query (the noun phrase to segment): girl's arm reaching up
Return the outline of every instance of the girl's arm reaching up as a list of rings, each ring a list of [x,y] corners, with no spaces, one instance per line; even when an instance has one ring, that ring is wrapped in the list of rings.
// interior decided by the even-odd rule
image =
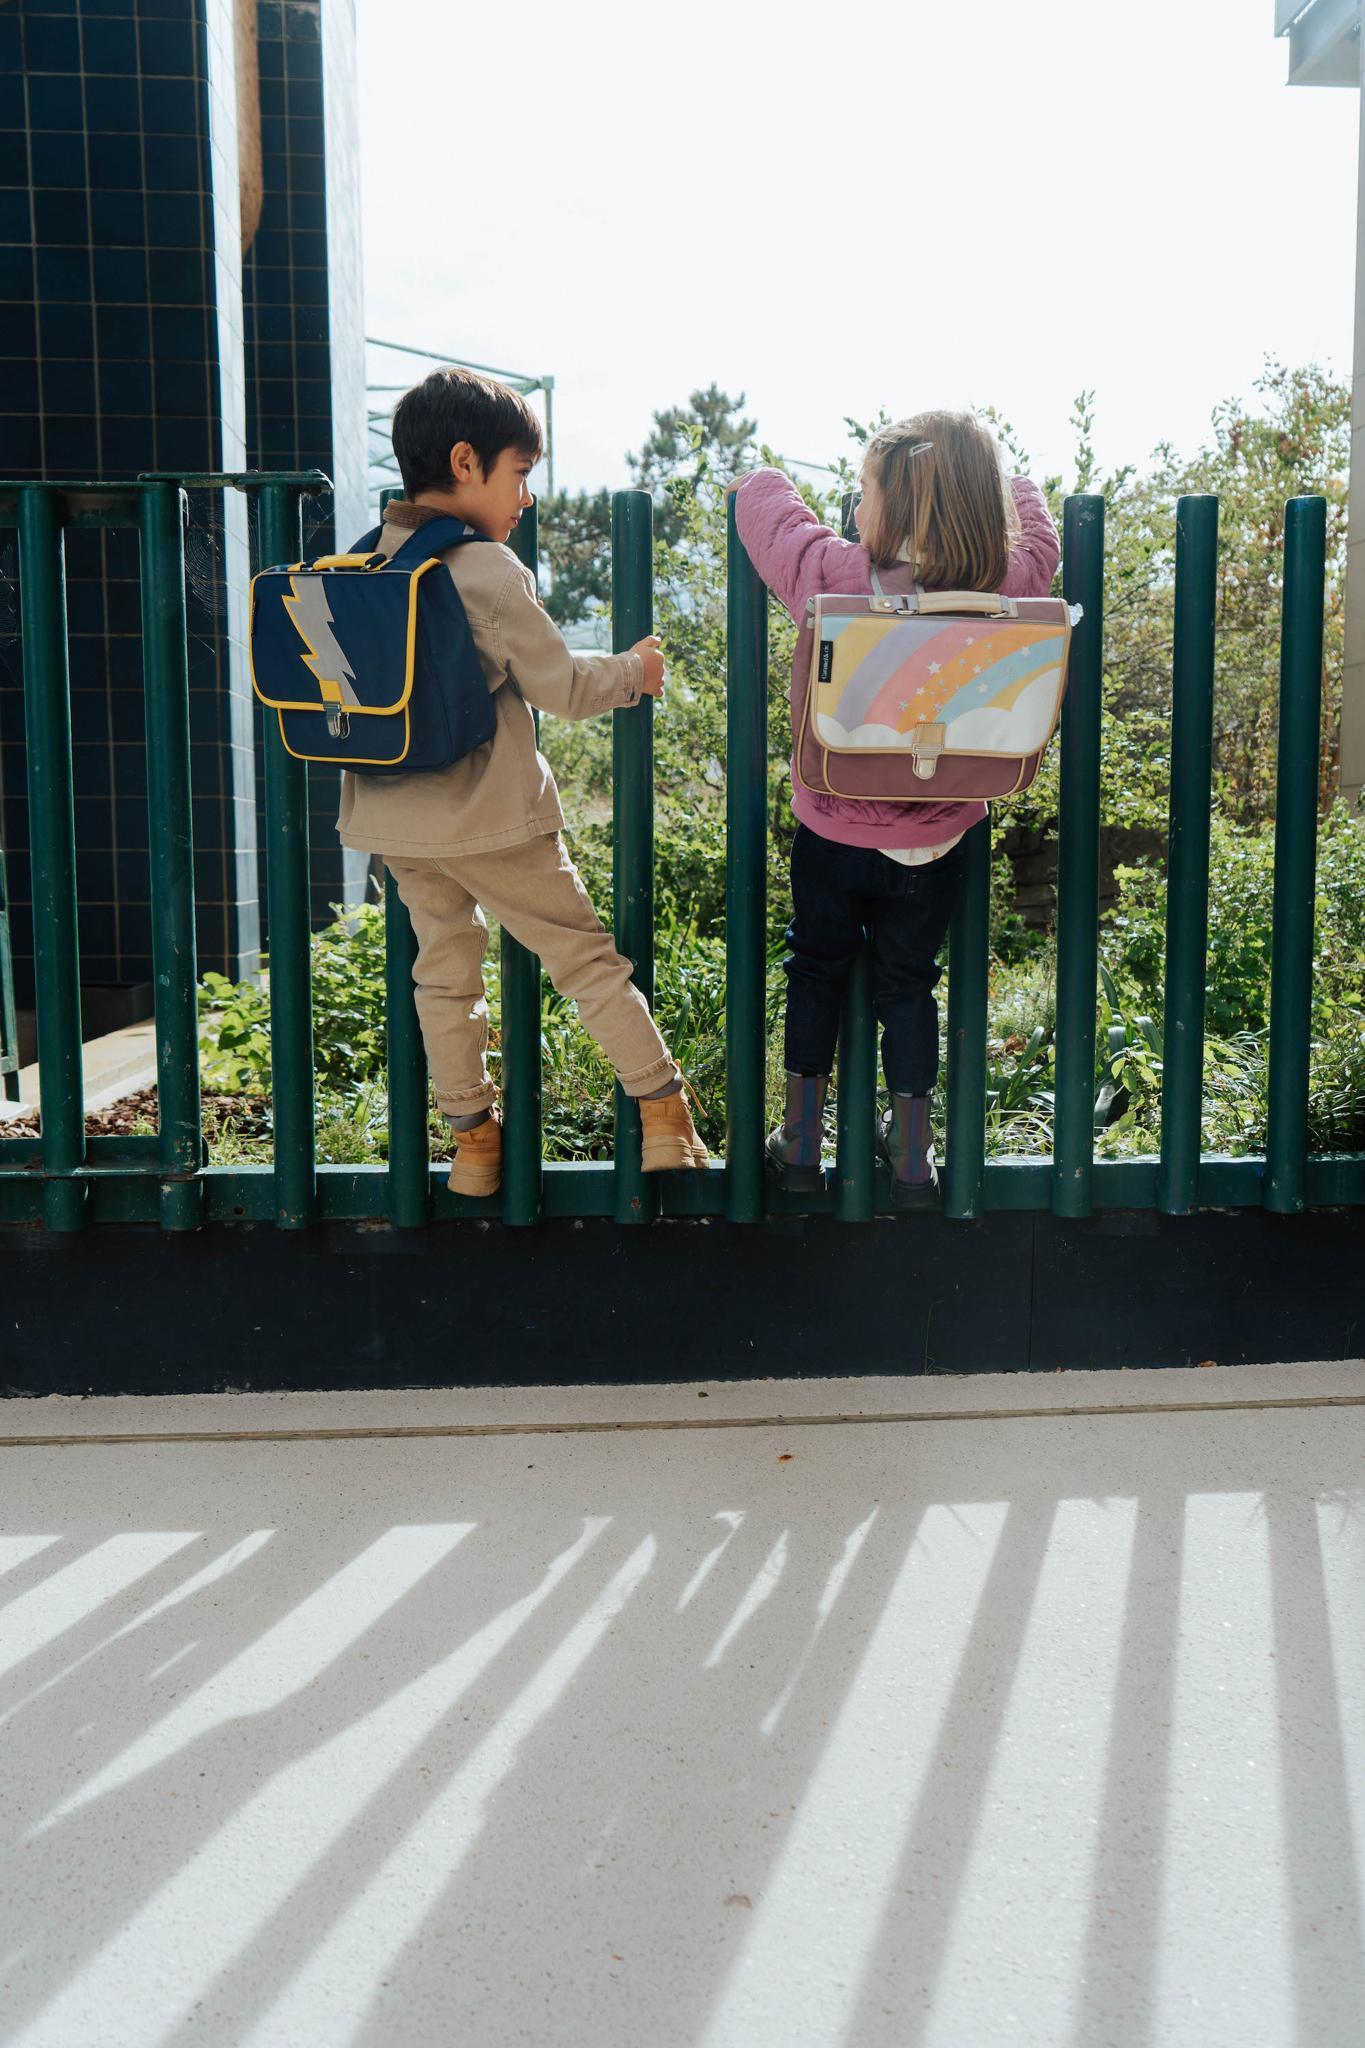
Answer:
[[[1013,597],[1045,596],[1049,594],[1060,556],[1060,544],[1056,529],[1039,488],[1028,478],[1016,476],[1009,480],[1022,528],[1021,538],[1011,553],[1002,592]]]
[[[799,623],[806,598],[816,591],[838,591],[844,583],[852,591],[862,587],[866,579],[865,558],[861,547],[840,539],[806,504],[793,483],[780,471],[762,468],[747,475],[736,489],[736,520],[739,536],[759,576]],[[852,557],[858,557],[857,566],[841,576],[841,568]]]
[[[861,546],[841,539],[808,507],[791,481],[780,471],[765,468],[751,473],[736,487],[736,522],[740,538],[762,580],[799,622],[806,599],[813,592],[863,588],[866,578],[866,557]],[[1002,593],[1014,596],[1044,596],[1049,593],[1060,557],[1060,541],[1040,489],[1029,479],[1018,475],[1010,480],[1022,531],[1009,560]]]

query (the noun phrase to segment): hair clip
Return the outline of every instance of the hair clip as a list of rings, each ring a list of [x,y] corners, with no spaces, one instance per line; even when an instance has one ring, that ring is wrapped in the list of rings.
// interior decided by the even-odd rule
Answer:
[[[931,441],[922,441],[909,447],[906,451],[907,455],[912,457],[920,453],[931,450],[934,445]]]

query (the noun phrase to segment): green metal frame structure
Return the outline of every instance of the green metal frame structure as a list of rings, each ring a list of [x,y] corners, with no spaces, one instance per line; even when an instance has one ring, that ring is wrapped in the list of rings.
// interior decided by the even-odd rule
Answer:
[[[365,347],[424,365],[473,371],[486,375],[528,397],[540,392],[544,398],[547,495],[553,496],[555,488],[554,408],[555,379],[552,375],[517,372],[477,363],[408,344],[394,343],[367,335]],[[371,487],[379,486],[384,496],[386,481],[396,483],[399,477],[398,462],[392,451],[392,417],[398,398],[426,372],[408,373],[404,382],[380,383],[367,375],[367,421],[370,444],[369,461]]]
[[[398,1233],[464,1217],[524,1229],[550,1218],[605,1218],[630,1231],[656,1218],[716,1218],[743,1225],[799,1214],[863,1224],[892,1214],[886,1171],[872,1153],[875,1048],[869,977],[855,974],[841,1040],[837,1166],[817,1196],[782,1196],[764,1174],[767,597],[730,524],[728,617],[727,1130],[726,1157],[705,1171],[646,1182],[639,1170],[634,1106],[619,1099],[614,1164],[545,1164],[540,1153],[540,963],[504,937],[505,1185],[487,1202],[453,1196],[427,1151],[427,1078],[411,983],[413,934],[395,894],[388,892],[389,1158],[385,1168],[319,1167],[315,1158],[305,770],[264,727],[275,1149],[273,1167],[207,1166],[200,1127],[184,562],[186,487],[236,489],[255,499],[260,560],[298,559],[303,498],[328,487],[318,473],[141,478],[134,484],[0,483],[0,524],[19,528],[27,756],[35,898],[42,1139],[0,1140],[0,1223],[78,1234],[86,1224],[151,1223],[176,1234],[249,1221],[296,1233],[330,1222],[386,1224]],[[1365,1204],[1365,1155],[1308,1156],[1306,1145],[1325,535],[1325,501],[1297,498],[1286,509],[1267,1157],[1200,1156],[1217,500],[1187,497],[1177,505],[1173,744],[1162,1149],[1159,1158],[1093,1158],[1104,499],[1079,495],[1065,506],[1063,574],[1066,597],[1082,605],[1061,734],[1055,1155],[1050,1159],[986,1159],[984,1147],[990,828],[969,835],[967,881],[950,931],[945,1217],[966,1222],[994,1211],[1033,1211],[1078,1220],[1100,1211],[1264,1209],[1279,1214]],[[160,1123],[155,1138],[84,1138],[63,531],[88,526],[136,528],[140,538]],[[652,993],[653,850],[652,704],[613,715],[617,938],[646,994]],[[613,502],[614,644],[629,645],[652,625],[652,533],[649,495],[622,491]],[[535,521],[525,518],[516,545],[535,564]]]

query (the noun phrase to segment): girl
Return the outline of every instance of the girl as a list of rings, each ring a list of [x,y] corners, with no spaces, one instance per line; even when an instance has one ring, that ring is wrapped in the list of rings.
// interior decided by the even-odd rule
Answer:
[[[879,1146],[892,1167],[894,1201],[903,1206],[930,1205],[938,1185],[931,1146],[930,1107],[938,1066],[937,961],[963,875],[962,839],[988,812],[984,802],[895,803],[841,798],[805,790],[793,767],[792,807],[798,822],[791,858],[793,917],[787,931],[786,1115],[767,1140],[767,1157],[785,1187],[808,1190],[821,1186],[822,1113],[837,1040],[841,1000],[855,951],[865,932],[872,946],[875,1012],[882,1027],[882,1059],[892,1107],[879,1128]],[[793,684],[804,687],[811,655],[805,603],[816,594],[871,594],[874,568],[886,592],[952,588],[1032,597],[1047,595],[1061,553],[1056,531],[1038,488],[1023,477],[1007,478],[995,436],[970,412],[925,412],[880,430],[866,446],[856,518],[860,544],[846,542],[818,520],[786,476],[770,468],[752,472],[734,485],[738,534],[759,574],[800,625]]]

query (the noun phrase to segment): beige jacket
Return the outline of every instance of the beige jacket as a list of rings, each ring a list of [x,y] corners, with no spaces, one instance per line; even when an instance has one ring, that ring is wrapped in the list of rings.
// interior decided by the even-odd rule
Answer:
[[[344,846],[382,855],[449,859],[516,845],[560,829],[564,821],[553,773],[537,747],[533,708],[576,720],[639,702],[644,668],[638,655],[574,655],[536,599],[533,577],[507,546],[473,541],[448,552],[445,559],[464,606],[497,713],[494,738],[445,770],[389,778],[343,773],[338,831]],[[434,511],[400,502],[389,505],[378,549],[391,556]]]

